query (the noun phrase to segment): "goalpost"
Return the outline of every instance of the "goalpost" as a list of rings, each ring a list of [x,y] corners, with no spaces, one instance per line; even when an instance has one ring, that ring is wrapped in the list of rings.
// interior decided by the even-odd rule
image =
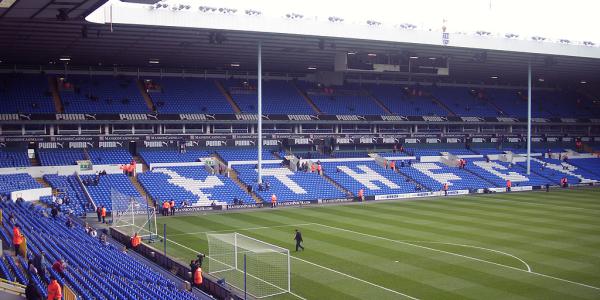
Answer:
[[[290,292],[290,261],[289,250],[237,233],[227,233],[223,234],[207,234],[208,246],[209,251],[207,272],[215,277],[225,279],[225,282],[255,298],[264,298]]]
[[[154,207],[150,206],[146,200],[142,198],[126,195],[111,187],[110,195],[112,203],[111,207],[112,217],[112,227],[117,229],[132,237],[136,232],[143,240],[154,241],[158,236],[157,230],[156,213]]]

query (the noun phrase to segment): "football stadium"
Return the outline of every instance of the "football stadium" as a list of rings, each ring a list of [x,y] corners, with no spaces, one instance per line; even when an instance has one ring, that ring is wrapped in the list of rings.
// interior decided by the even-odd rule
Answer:
[[[600,299],[600,37],[599,4],[587,0],[557,1],[475,0],[368,1],[116,0],[0,0],[0,293],[0,299],[124,299],[225,300],[272,299]]]

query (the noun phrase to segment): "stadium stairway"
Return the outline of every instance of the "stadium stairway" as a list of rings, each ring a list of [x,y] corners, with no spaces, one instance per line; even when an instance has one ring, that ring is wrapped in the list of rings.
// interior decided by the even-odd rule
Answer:
[[[29,158],[29,159],[31,166],[41,166],[41,165],[37,157],[37,156],[32,157],[34,158]]]
[[[430,98],[435,102],[441,107],[445,109],[448,112],[450,116],[457,116],[444,102],[439,100],[439,99],[432,95],[430,95]]]
[[[320,110],[309,96],[297,86],[295,82],[292,82],[293,87],[296,89],[299,94],[300,94],[317,114],[322,114],[322,111]]]
[[[350,191],[346,189],[334,180],[328,176],[327,175],[326,171],[325,173],[323,173],[322,177],[331,184],[339,190],[348,195],[356,196],[355,194]]]
[[[38,178],[33,178],[44,187],[50,187],[49,183],[44,180],[44,178],[40,178],[42,177]]]
[[[217,88],[223,95],[231,106],[235,114],[240,114],[241,110],[230,94],[225,88],[220,81],[216,80],[214,82]]]
[[[262,201],[254,191],[248,193],[246,185],[242,183],[238,177],[238,173],[232,168],[228,168],[227,171],[228,177],[234,182],[244,191],[250,195],[256,203],[262,203]],[[217,153],[213,155],[212,156],[219,162],[217,163],[223,164],[226,166],[228,165],[225,163],[223,158]]]
[[[393,113],[388,109],[386,105],[375,96],[370,93],[365,89],[361,89],[361,91],[368,95],[383,111],[385,111],[386,114],[393,115]]]
[[[405,177],[409,179],[411,182],[416,184],[416,183],[420,184],[423,190],[428,191],[434,191],[421,182],[410,176],[407,172],[402,172],[403,168],[399,167],[396,168],[396,173],[399,173],[400,175]],[[411,168],[409,167],[404,167],[407,168]]]
[[[489,183],[493,185],[494,186],[498,186],[498,185],[482,176],[477,172],[473,170],[470,169],[468,163],[463,170],[483,180],[484,181]],[[458,168],[457,166],[456,168]]]
[[[144,83],[140,80],[136,80],[136,84],[145,102],[147,107],[148,107],[149,111],[153,112],[154,103],[152,99],[145,89]]]
[[[52,77],[48,77],[48,82],[53,99],[56,113],[63,113],[64,111],[64,107],[58,89],[57,79],[56,78],[51,76]]]
[[[129,177],[129,179],[135,188],[140,194],[143,198],[147,200],[148,205],[152,206],[153,204],[153,200],[151,196],[145,191],[137,179],[137,177]]]

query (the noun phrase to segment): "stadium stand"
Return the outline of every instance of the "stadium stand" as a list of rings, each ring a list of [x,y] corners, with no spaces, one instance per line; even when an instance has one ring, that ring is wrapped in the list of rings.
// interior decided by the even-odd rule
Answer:
[[[44,75],[18,74],[9,74],[5,75],[0,75],[0,104],[0,113],[56,113],[52,99],[52,95],[49,91],[48,78]]]
[[[262,172],[263,180],[263,189],[261,190],[256,183],[258,175],[257,171],[253,165],[238,165],[234,166],[234,170],[238,173],[238,177],[244,184],[253,186],[253,191],[265,202],[270,203],[271,195],[275,193],[279,202],[309,200],[322,199],[331,199],[344,198],[345,194],[322,177],[315,173],[295,172],[278,164],[264,164]],[[266,188],[266,181],[270,186],[268,190]]]
[[[153,81],[160,85],[160,89],[154,92],[150,91],[149,94],[159,113],[202,113],[229,114],[233,113],[232,107],[226,100],[224,96],[217,88],[214,81],[195,78],[179,78],[165,77],[160,79],[152,78]]]
[[[434,162],[430,162],[426,163],[414,163],[410,166],[399,168],[399,173],[400,172],[422,184],[424,186],[433,191],[437,191],[441,190],[443,183],[449,183],[449,190],[458,190],[484,188],[488,188],[495,187],[495,185],[480,177],[466,170],[460,169],[456,167],[449,167],[443,164]]]
[[[28,157],[27,153],[25,149],[0,148],[0,168],[15,167],[28,167],[32,165]]]
[[[73,75],[66,78],[67,82],[73,85],[72,89],[59,88],[61,98],[64,106],[65,112],[70,113],[145,113],[150,112],[137,86],[136,79],[132,77],[92,76]]]
[[[79,216],[84,215],[86,211],[93,210],[91,206],[88,205],[89,202],[84,194],[83,190],[75,175],[65,176],[50,174],[43,176],[44,180],[49,183],[52,188],[57,191],[59,195],[57,196],[63,198],[63,205],[68,209],[72,210],[74,214]],[[65,199],[65,194],[68,198],[70,203],[66,203]],[[47,202],[49,206],[52,202]],[[86,207],[90,207],[87,210]]]
[[[210,206],[213,201],[218,204],[231,204],[235,198],[246,203],[254,203],[253,199],[229,178],[222,175],[211,175],[202,167],[194,166],[192,167],[182,167],[154,168],[151,172],[147,172],[138,175],[138,179],[141,185],[151,198],[159,203],[165,200],[174,200],[177,207],[181,207],[184,201],[188,201],[190,206]]]
[[[496,117],[499,113],[493,106],[489,105],[485,99],[480,99],[470,93],[469,89],[458,87],[433,87],[428,89],[432,95],[442,102],[456,114],[460,116]]]
[[[564,162],[554,159],[544,159],[532,158],[531,163],[531,170],[536,173],[549,179],[556,184],[560,183],[560,178],[566,177],[570,184],[579,183],[586,183],[600,180],[599,176],[584,169],[581,169],[571,164],[571,160]],[[517,164],[526,169],[526,162],[518,162]]]
[[[348,84],[344,86],[336,86],[329,88],[329,92],[325,91],[325,89],[305,82],[302,82],[297,85],[305,90],[306,94],[310,97],[316,106],[325,114],[354,114],[377,115],[383,115],[387,113],[374,102],[374,101],[365,91],[361,90],[359,86]]]
[[[486,180],[494,184],[499,187],[505,186],[507,180],[510,180],[514,186],[543,186],[547,184],[552,184],[552,182],[547,178],[541,176],[534,172],[529,175],[527,175],[525,170],[519,166],[513,166],[511,167],[509,163],[498,161],[491,161],[487,162],[483,160],[473,160],[468,163],[465,168],[480,176]]]
[[[24,284],[28,283],[29,278],[34,281],[35,286],[43,297],[47,297],[45,285],[50,282],[49,275],[54,275],[62,286],[66,284],[78,294],[82,299],[163,299],[186,300],[196,298],[189,292],[180,290],[175,282],[159,273],[155,272],[147,266],[126,254],[111,244],[105,244],[99,239],[86,234],[82,227],[76,223],[72,229],[65,225],[66,217],[48,218],[43,215],[44,208],[27,203],[22,207],[9,202],[4,202],[0,204],[5,213],[14,213],[16,220],[28,242],[28,258],[32,259],[44,250],[47,262],[53,262],[63,258],[68,264],[64,277],[57,274],[49,265],[44,266],[49,270],[42,276],[24,271],[16,272],[17,280]],[[12,233],[7,218],[3,218],[3,242],[10,244],[10,237],[6,232]],[[10,261],[13,257],[7,257],[8,265],[18,270],[15,263]],[[20,258],[21,266],[27,265],[25,261]]]
[[[407,95],[406,90],[409,87],[390,85],[365,85],[365,88],[374,96],[379,100],[393,113],[406,116],[413,115],[444,116],[448,116],[450,113],[436,102],[429,96],[411,96]]]
[[[272,80],[268,81],[264,81],[262,86],[263,90],[263,113],[268,114],[315,114],[313,110],[290,82],[278,80]],[[248,81],[234,80],[227,80],[223,82],[234,100],[243,112],[248,113],[257,113],[257,92],[256,90],[257,82],[253,80]]]
[[[211,152],[206,150],[192,149],[187,149],[184,154],[174,149],[151,149],[147,148],[139,151],[140,156],[146,164],[159,163],[165,163],[188,162],[197,162],[200,158],[207,157],[211,157]]]
[[[222,149],[215,151],[225,162],[234,161],[252,161],[257,159],[258,154],[256,149]],[[262,153],[262,160],[274,160],[278,159],[273,153],[274,150],[268,149],[263,148]]]
[[[85,160],[85,158],[83,149],[38,149],[37,152],[39,160],[41,165],[46,166],[76,165],[78,160]]]
[[[323,163],[324,174],[342,186],[347,190],[356,195],[362,187],[365,196],[392,194],[411,193],[416,191],[416,184],[401,174],[397,173],[392,170],[383,168],[373,161],[367,161],[363,162],[327,162]]]
[[[40,188],[43,186],[35,180],[32,176],[26,173],[19,173],[15,174],[5,175],[0,175],[0,195],[8,195],[12,192],[15,191]]]
[[[128,150],[124,148],[88,148],[87,151],[90,159],[94,165],[113,164],[125,164],[129,163],[134,159]]]
[[[109,174],[107,175],[102,175],[98,176],[99,180],[97,185],[93,183],[95,178],[98,175],[82,175],[81,178],[83,182],[89,181],[90,183],[85,185],[91,197],[97,206],[104,206],[110,213],[113,204],[112,199],[117,194],[133,197],[137,200],[141,201],[145,201],[125,174]]]

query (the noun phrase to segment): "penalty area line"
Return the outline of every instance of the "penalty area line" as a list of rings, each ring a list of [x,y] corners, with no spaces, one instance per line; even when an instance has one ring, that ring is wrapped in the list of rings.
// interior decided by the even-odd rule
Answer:
[[[598,287],[557,277],[532,271],[530,269],[528,265],[528,270],[485,260],[456,253],[451,252],[437,249],[412,243],[404,241],[399,240],[395,240],[388,238],[369,234],[355,231],[351,230],[323,224],[317,223],[312,223],[315,225],[336,230],[341,231],[349,232],[355,234],[374,238],[411,246],[432,251],[448,254],[494,265],[539,276],[548,278],[584,287],[596,290],[600,290],[600,287]]]
[[[242,228],[238,228],[223,230],[208,231],[192,232],[173,234],[167,235],[170,236],[176,236],[191,235],[202,234],[211,233],[228,232],[243,231],[258,230],[263,229],[278,228],[285,227],[302,226],[313,225],[313,223],[302,223],[298,224],[290,224],[280,225],[268,226],[254,227]]]

